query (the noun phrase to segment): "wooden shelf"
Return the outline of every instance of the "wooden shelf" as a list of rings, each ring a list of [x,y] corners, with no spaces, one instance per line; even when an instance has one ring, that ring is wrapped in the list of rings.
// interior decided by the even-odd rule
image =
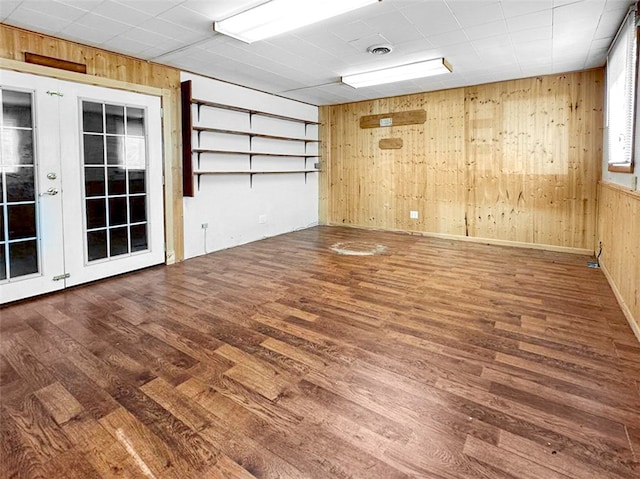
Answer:
[[[262,152],[244,151],[224,150],[208,149],[196,148],[191,151],[198,154],[205,153],[223,154],[252,156],[275,157],[302,158],[318,158],[320,155],[295,154],[273,153]]]
[[[319,140],[306,138],[308,125],[319,125],[318,122],[282,115],[275,114],[263,111],[232,106],[200,99],[194,99],[192,95],[192,81],[181,82],[183,163],[183,196],[195,196],[194,178],[196,177],[199,189],[201,175],[229,175],[236,174],[249,175],[251,186],[253,182],[253,175],[260,174],[284,174],[303,173],[306,184],[308,174],[318,172],[318,169],[309,169],[306,162],[311,158],[319,158],[319,154],[300,154],[253,151],[252,138],[264,138],[282,141],[304,142],[305,152],[309,143],[319,143]],[[200,110],[202,106],[234,111],[245,113],[249,115],[249,131],[224,128],[217,128],[193,124],[192,109],[193,104],[198,105],[198,121],[200,121]],[[276,135],[250,131],[252,124],[251,118],[255,115],[292,122],[304,124],[304,135],[296,136]],[[247,136],[249,140],[249,151],[200,148],[202,132],[208,132]],[[249,158],[249,170],[200,170],[202,153],[234,155],[241,155]],[[292,170],[252,170],[252,162],[254,157],[298,158],[304,160],[303,168]],[[197,142],[198,147],[194,148],[192,135],[194,131],[198,133]],[[197,170],[194,170],[194,154],[197,155]]]
[[[197,178],[198,188],[200,190],[200,179],[202,175],[249,175],[250,179],[250,185],[252,188],[253,182],[253,176],[256,175],[289,174],[298,174],[303,173],[305,178],[305,184],[307,181],[307,175],[311,173],[316,173],[321,170],[316,169],[301,169],[297,170],[222,170],[197,170],[192,173]]]
[[[263,138],[280,140],[285,141],[289,141],[311,143],[319,143],[319,140],[310,139],[298,137],[281,136],[268,134],[249,132],[251,131],[232,130],[216,128],[212,128],[199,126],[193,126],[193,131],[202,132],[210,132],[246,136],[253,138]]]
[[[251,115],[255,115],[272,118],[301,123],[308,125],[319,125],[319,122],[312,121],[283,115],[275,114],[259,110],[245,108],[227,105],[215,102],[212,102],[200,99],[192,98],[190,103],[200,106],[205,106],[222,109],[246,113]]]

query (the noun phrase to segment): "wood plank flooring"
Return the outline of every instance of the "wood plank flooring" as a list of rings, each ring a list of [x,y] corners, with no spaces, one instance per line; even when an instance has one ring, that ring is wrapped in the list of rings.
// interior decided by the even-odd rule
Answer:
[[[588,257],[342,228],[317,227],[198,258],[174,266],[153,268],[0,309],[1,478],[94,479],[322,478],[545,479],[640,478],[640,345],[633,335],[601,271],[587,268]],[[335,242],[385,244],[387,252],[374,256],[340,256],[329,249]]]

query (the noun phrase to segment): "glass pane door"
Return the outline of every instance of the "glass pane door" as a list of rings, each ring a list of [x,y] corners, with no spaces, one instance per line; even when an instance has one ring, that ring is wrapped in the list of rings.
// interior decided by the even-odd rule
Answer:
[[[145,115],[145,110],[137,107],[89,101],[82,101],[82,124],[84,187],[84,208],[87,262],[99,261],[148,250],[146,173],[147,169]]]
[[[61,123],[71,125],[61,146],[63,159],[75,156],[76,162],[62,162],[64,178],[79,178],[78,182],[65,183],[65,218],[77,218],[77,221],[65,221],[64,227],[67,286],[83,283],[164,262],[164,224],[162,170],[163,164],[160,101],[158,97],[92,86],[74,84],[64,97],[75,101],[75,107],[61,109]]]
[[[0,247],[0,280],[8,281],[39,272],[39,254],[35,184],[35,167],[32,93],[1,88],[0,93],[2,108],[0,115],[0,140],[2,147],[0,153]]]
[[[0,76],[0,278],[0,304],[45,293],[161,263],[164,259],[164,223],[162,173],[163,162],[160,97],[75,83],[3,70]]]
[[[65,286],[64,280],[54,279],[64,276],[64,268],[61,189],[60,173],[59,96],[47,94],[57,82],[47,78],[7,71],[0,71],[0,199],[0,304],[61,289]]]

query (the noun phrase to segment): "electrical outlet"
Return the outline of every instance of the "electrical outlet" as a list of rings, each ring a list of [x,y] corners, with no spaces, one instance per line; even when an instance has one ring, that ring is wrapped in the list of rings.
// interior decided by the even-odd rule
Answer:
[[[418,211],[414,210],[411,210],[410,213],[410,218],[413,219],[417,219],[419,218],[419,214]]]
[[[208,223],[202,223],[201,226],[202,229],[208,229]]]
[[[263,224],[267,223],[267,215],[260,215],[258,220],[259,224]]]

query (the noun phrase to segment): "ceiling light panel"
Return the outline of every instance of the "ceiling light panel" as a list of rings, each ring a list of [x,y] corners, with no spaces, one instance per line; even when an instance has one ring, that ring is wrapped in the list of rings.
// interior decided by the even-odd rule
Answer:
[[[250,43],[267,38],[333,17],[377,2],[381,0],[272,0],[223,20],[214,22],[214,30],[218,32],[245,42]]]
[[[401,65],[384,69],[349,75],[342,76],[342,82],[354,88],[359,88],[421,78],[443,74],[452,72],[452,67],[443,57],[430,60]]]

